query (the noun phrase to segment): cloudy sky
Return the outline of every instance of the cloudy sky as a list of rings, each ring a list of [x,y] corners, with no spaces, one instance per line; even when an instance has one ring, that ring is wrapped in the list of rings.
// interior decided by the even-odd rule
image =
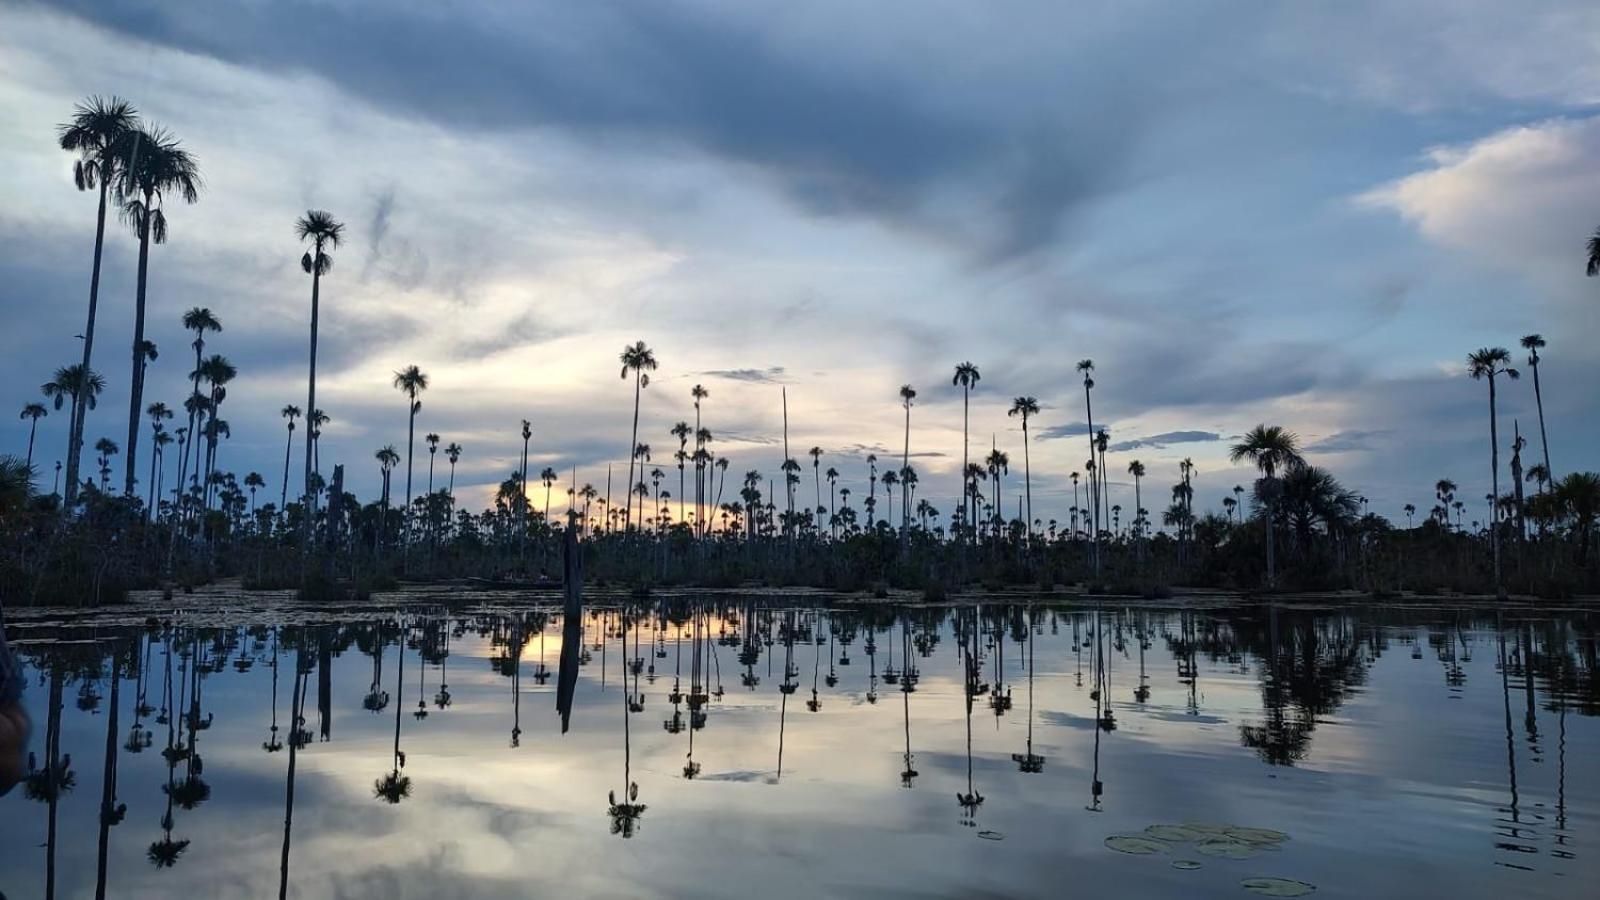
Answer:
[[[1583,238],[1600,223],[1600,5],[1574,0],[1340,0],[1257,2],[654,2],[394,4],[373,0],[0,2],[0,298],[0,384],[18,410],[56,366],[76,360],[86,307],[95,202],[75,189],[53,130],[87,94],[118,94],[179,135],[201,162],[207,185],[198,205],[168,208],[170,242],[152,252],[149,330],[161,349],[146,395],[178,406],[186,392],[182,309],[205,304],[226,326],[209,344],[241,369],[223,412],[233,427],[219,465],[281,483],[284,403],[304,404],[309,290],[292,224],[307,207],[328,208],[349,227],[324,289],[318,402],[332,417],[322,450],[364,495],[377,487],[376,449],[405,442],[405,400],[388,384],[395,369],[414,362],[431,376],[418,427],[464,445],[457,489],[480,499],[516,465],[521,418],[533,421],[533,459],[603,488],[607,462],[625,462],[632,397],[615,360],[625,341],[647,340],[661,362],[642,409],[641,440],[669,452],[671,424],[692,415],[690,386],[706,385],[705,423],[736,468],[774,474],[782,460],[780,386],[788,387],[791,454],[818,444],[849,487],[865,490],[865,453],[900,447],[899,384],[919,388],[910,438],[926,496],[948,514],[961,455],[961,404],[950,370],[968,358],[983,371],[972,409],[973,444],[1008,450],[1020,486],[1023,435],[1005,410],[1017,394],[1040,400],[1031,449],[1036,518],[1064,517],[1085,452],[1077,359],[1096,361],[1095,419],[1111,430],[1117,501],[1133,508],[1125,464],[1139,457],[1151,472],[1144,505],[1159,510],[1184,456],[1198,463],[1197,501],[1209,507],[1249,475],[1226,461],[1227,440],[1257,422],[1281,423],[1384,515],[1432,504],[1432,482],[1448,475],[1472,498],[1488,491],[1486,389],[1463,374],[1465,353],[1539,330],[1550,341],[1541,373],[1555,471],[1599,468],[1600,281],[1583,278]],[[135,242],[123,227],[109,238],[95,364],[110,382],[87,437],[125,434]],[[1530,382],[1502,391],[1504,427],[1536,433]],[[43,420],[36,455],[47,478],[65,449],[65,413]],[[4,449],[22,452],[27,426],[13,418]]]

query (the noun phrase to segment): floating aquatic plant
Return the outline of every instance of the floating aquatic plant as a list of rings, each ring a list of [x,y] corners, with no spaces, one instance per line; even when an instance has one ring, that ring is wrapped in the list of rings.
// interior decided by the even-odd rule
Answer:
[[[1109,836],[1105,841],[1106,847],[1117,852],[1140,855],[1166,853],[1170,846],[1165,842],[1142,836],[1128,835]]]
[[[1240,883],[1244,889],[1263,896],[1282,898],[1302,897],[1313,893],[1317,888],[1313,885],[1302,881],[1273,877],[1246,878]]]

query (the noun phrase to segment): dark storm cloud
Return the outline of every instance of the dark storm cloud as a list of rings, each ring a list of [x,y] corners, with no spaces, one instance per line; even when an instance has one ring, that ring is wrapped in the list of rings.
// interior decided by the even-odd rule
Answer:
[[[1085,437],[1090,433],[1088,423],[1083,421],[1074,421],[1069,423],[1042,428],[1037,431],[1037,437],[1042,440],[1049,440],[1073,437]],[[1102,423],[1096,428],[1110,428],[1106,423]]]
[[[1219,433],[1199,430],[1184,430],[1161,433],[1142,438],[1112,444],[1107,448],[1111,452],[1120,452],[1147,447],[1155,449],[1162,449],[1171,444],[1206,442],[1213,442],[1223,439]]]
[[[1146,123],[1174,101],[1149,85],[1139,92],[1056,90],[1091,76],[1099,87],[1112,83],[1093,67],[1118,63],[1101,53],[1062,54],[973,94],[947,90],[913,67],[858,66],[783,46],[736,17],[655,4],[607,3],[475,8],[299,1],[229,6],[227,16],[213,16],[210,4],[129,0],[63,0],[52,5],[124,35],[267,70],[315,73],[402,116],[425,118],[457,129],[495,131],[557,127],[595,140],[638,139],[667,150],[683,144],[747,166],[772,179],[792,202],[818,215],[863,215],[977,240],[976,254],[991,263],[1027,253],[1053,240],[1073,209],[1112,189]],[[970,38],[887,11],[849,37],[892,45],[901,29],[924,32],[953,49]],[[953,183],[982,187],[988,220],[930,210],[932,193]],[[1017,99],[1042,89],[1055,97],[1048,108],[1030,107]]]

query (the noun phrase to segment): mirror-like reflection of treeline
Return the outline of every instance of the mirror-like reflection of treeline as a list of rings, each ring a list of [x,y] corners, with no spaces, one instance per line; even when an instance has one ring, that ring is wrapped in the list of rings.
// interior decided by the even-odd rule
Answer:
[[[421,607],[306,624],[221,626],[172,620],[90,625],[40,620],[11,623],[11,637],[35,684],[34,709],[41,709],[23,794],[43,807],[46,897],[55,889],[60,804],[98,802],[97,896],[107,896],[110,831],[133,820],[152,830],[145,858],[158,869],[178,865],[203,837],[185,828],[184,815],[213,800],[204,765],[217,719],[246,715],[234,704],[220,708],[210,702],[218,681],[244,677],[269,698],[270,715],[260,722],[260,751],[282,761],[281,893],[290,885],[298,757],[336,739],[335,719],[348,715],[376,716],[393,726],[385,758],[374,761],[373,799],[399,805],[414,793],[406,755],[407,729],[451,727],[453,671],[485,664],[505,685],[507,744],[520,747],[535,698],[523,686],[582,680],[592,687],[561,715],[617,722],[621,776],[605,799],[613,834],[631,838],[644,826],[651,787],[634,777],[634,730],[656,727],[684,742],[683,779],[702,777],[698,751],[734,692],[774,698],[779,715],[769,778],[782,781],[788,720],[840,703],[863,703],[895,722],[902,737],[900,784],[918,787],[917,713],[934,714],[914,697],[931,679],[960,687],[966,727],[966,772],[954,793],[965,824],[973,824],[986,799],[973,770],[973,718],[1025,718],[1012,758],[1018,778],[1040,773],[1051,763],[1035,741],[1035,726],[1046,722],[1034,700],[1037,674],[1084,691],[1093,706],[1093,752],[1086,794],[1088,809],[1105,803],[1100,754],[1126,719],[1153,713],[1152,688],[1177,701],[1178,715],[1221,714],[1236,726],[1239,751],[1274,767],[1314,761],[1317,732],[1365,684],[1379,659],[1395,653],[1434,667],[1440,695],[1448,697],[1491,669],[1469,665],[1480,654],[1490,660],[1504,706],[1510,798],[1498,826],[1503,851],[1531,852],[1531,818],[1518,797],[1518,760],[1558,754],[1564,790],[1566,716],[1600,716],[1596,615],[1482,609],[1396,608],[1310,609],[1267,605],[1207,610],[993,604],[951,606],[807,608],[757,601],[679,599],[596,607],[571,620],[555,609],[531,608],[463,612]],[[131,809],[118,792],[118,762],[147,752],[162,758],[161,807]],[[1214,709],[1204,682],[1225,678],[1257,688],[1249,708]],[[101,745],[65,746],[63,722],[67,716],[101,716]],[[335,659],[340,678],[366,681],[359,709],[343,709],[334,698]],[[82,765],[102,768],[98,800],[74,797]],[[538,738],[558,741],[542,694]],[[1556,844],[1566,844],[1564,798]]]

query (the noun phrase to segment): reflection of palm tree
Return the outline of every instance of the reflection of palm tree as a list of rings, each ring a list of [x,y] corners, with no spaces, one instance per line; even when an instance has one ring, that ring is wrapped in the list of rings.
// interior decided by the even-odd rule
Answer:
[[[963,624],[959,621],[955,624],[960,633],[962,656],[964,667],[964,708],[965,716],[967,793],[956,795],[963,814],[961,823],[970,827],[975,825],[976,811],[985,799],[975,789],[973,781],[972,726],[972,713],[975,697],[979,691],[979,661],[974,657],[972,643],[978,639],[978,611],[974,608],[969,612],[970,620]]]
[[[405,630],[403,625],[397,642],[398,660],[396,668],[395,723],[391,771],[376,781],[374,787],[374,796],[391,804],[398,804],[411,794],[411,779],[399,772],[405,765],[406,757],[399,747],[403,707],[403,669],[405,653]]]
[[[1045,757],[1033,753],[1034,661],[1034,640],[1035,624],[1033,620],[1033,611],[1031,606],[1028,611],[1027,627],[1028,631],[1028,713],[1026,747],[1025,755],[1012,754],[1012,760],[1017,763],[1020,772],[1037,774],[1043,771]]]
[[[904,730],[905,741],[903,757],[904,768],[901,774],[902,785],[907,788],[913,787],[913,783],[918,774],[913,765],[914,759],[911,749],[911,738],[909,708],[909,698],[912,686],[909,681],[900,686],[903,696]],[[909,659],[910,649],[909,618],[902,621],[902,642],[903,658],[907,660],[907,676],[910,670]],[[887,670],[884,681],[888,681]]]
[[[119,648],[113,646],[110,652],[110,692],[104,753],[105,758],[99,819],[100,824],[97,857],[96,899],[104,900],[106,894],[109,827],[121,823],[126,813],[126,804],[117,801],[117,772],[118,756],[117,733],[119,709],[119,692],[121,677],[119,670]]]
[[[295,679],[291,696],[291,733],[286,781],[284,828],[280,862],[280,877],[279,900],[284,900],[287,896],[297,755],[303,744],[300,740],[306,690],[310,665],[304,647],[300,645],[296,651]]]
[[[646,809],[646,805],[637,802],[639,786],[631,780],[631,692],[623,690],[624,750],[624,794],[620,804],[614,791],[608,793],[608,813],[611,818],[611,832],[626,839],[633,836],[640,818]],[[643,349],[642,341],[638,346]]]

